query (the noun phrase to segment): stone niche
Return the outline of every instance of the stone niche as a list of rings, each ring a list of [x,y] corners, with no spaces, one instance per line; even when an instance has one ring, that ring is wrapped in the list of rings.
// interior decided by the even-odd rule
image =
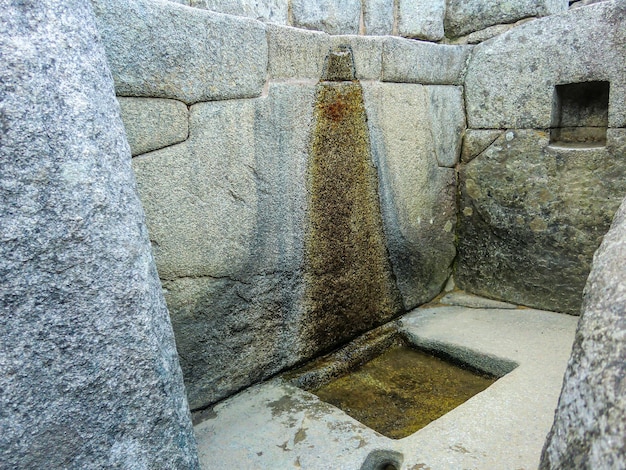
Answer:
[[[605,146],[608,123],[609,95],[610,83],[606,81],[592,81],[588,82],[555,85],[550,136],[550,144],[566,146]]]

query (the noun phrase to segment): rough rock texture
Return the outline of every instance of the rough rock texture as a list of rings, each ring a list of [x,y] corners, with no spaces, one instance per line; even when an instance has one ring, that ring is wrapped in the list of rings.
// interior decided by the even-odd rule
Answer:
[[[446,7],[446,0],[398,0],[397,21],[398,35],[403,37],[414,38],[437,41],[444,37],[444,18]]]
[[[485,130],[467,129],[464,133],[461,156],[461,161],[465,163],[469,162],[489,147],[498,137],[502,135],[504,131],[500,130]]]
[[[455,238],[454,229],[456,225],[455,178],[454,169],[438,167],[435,141],[432,137],[447,123],[432,119],[430,115],[431,97],[441,92],[441,87],[426,87],[418,85],[384,84],[364,84],[365,103],[368,115],[374,162],[378,168],[380,184],[379,188],[387,245],[397,283],[402,295],[404,306],[407,310],[430,300],[440,292],[450,273],[455,253]]]
[[[102,37],[118,95],[127,96],[171,98],[190,104],[201,101],[254,97],[261,94],[265,82],[267,66],[267,44],[264,24],[250,19],[234,17],[187,7],[163,0],[92,0],[100,33]]]
[[[428,86],[429,96],[429,107],[427,113],[433,123],[431,128],[435,146],[435,152],[439,166],[452,168],[459,162],[463,133],[465,129],[465,112],[462,87],[450,86]]]
[[[294,343],[302,313],[298,305],[301,293],[306,201],[306,171],[315,85],[272,84],[266,98],[197,104],[191,107],[190,138],[184,143],[138,157],[133,160],[159,270],[163,281],[175,331],[191,407],[195,409],[216,401],[301,359],[299,346]]]
[[[607,147],[571,148],[549,146],[546,132],[530,130],[510,130],[505,132],[477,157],[460,169],[461,198],[458,265],[455,280],[460,287],[479,295],[559,312],[579,314],[583,287],[588,274],[593,253],[598,246],[626,190],[626,167],[622,160],[626,147],[623,130],[611,130]]]
[[[354,61],[356,79],[363,80],[382,80],[382,55],[384,40],[383,38],[358,36],[352,35],[331,36],[331,43],[334,48],[345,47],[349,48],[352,53]]]
[[[459,85],[463,84],[466,63],[473,46],[462,46],[440,45],[427,42],[398,38],[386,38],[383,47],[383,80],[387,82],[433,84],[448,84]]]
[[[190,6],[227,14],[249,17],[260,21],[285,25],[288,24],[288,2],[283,0],[188,0]]]
[[[129,98],[119,97],[118,100],[127,137],[133,156],[155,150],[184,141],[188,135],[188,110],[186,105],[180,101],[154,98]]]
[[[293,26],[320,31],[335,35],[340,34],[355,34],[359,33],[361,9],[361,0],[291,0],[292,22]]]
[[[446,42],[450,44],[456,44],[460,45],[471,44],[477,44],[483,42],[519,26],[537,18],[525,18],[514,23],[494,25],[481,30],[473,32],[467,35],[452,39],[447,39]]]
[[[330,54],[323,81],[318,85],[317,90],[310,158],[308,167],[309,219],[306,243],[306,319],[301,328],[304,343],[311,343],[316,350],[328,350],[357,335],[390,320],[400,311],[400,301],[387,255],[379,204],[377,174],[371,160],[367,121],[361,85],[353,80],[352,56],[348,50],[341,50]]]
[[[269,55],[268,71],[270,79],[301,79],[305,78],[318,80],[322,73],[326,57],[329,51],[331,38],[325,33],[314,31],[307,31],[297,28],[274,25],[267,25],[267,36]]]
[[[466,76],[466,101],[469,128],[536,128],[545,129],[551,127],[551,116],[555,85],[570,83],[594,81],[610,81],[609,127],[626,127],[626,47],[626,4],[622,2],[604,2],[524,24],[492,40],[476,46],[473,52]]]
[[[198,468],[196,448],[172,332],[153,261],[130,164],[131,158],[104,53],[88,1],[48,1],[28,2],[6,1],[0,13],[0,89],[2,118],[0,156],[0,338],[0,460],[4,468],[28,469],[39,468]]]
[[[457,37],[495,25],[505,23],[511,23],[527,17],[550,15],[568,10],[569,4],[568,0],[506,0],[502,2],[494,2],[490,0],[447,0],[445,19],[446,37]]]
[[[578,325],[575,341],[565,376],[552,430],[548,436],[543,452],[540,469],[573,468],[607,468],[616,469],[626,467],[626,392],[623,385],[626,372],[626,262],[626,202],[624,202],[616,215],[611,228],[594,256],[592,269],[585,288],[582,315]]]
[[[364,0],[363,5],[363,17],[365,34],[370,35],[390,35],[393,33],[394,23],[394,5],[393,1],[387,0]]]

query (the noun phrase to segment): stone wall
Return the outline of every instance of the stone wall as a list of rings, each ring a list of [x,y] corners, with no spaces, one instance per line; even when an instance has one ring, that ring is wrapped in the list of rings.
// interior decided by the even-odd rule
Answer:
[[[399,2],[395,10],[384,2],[329,2],[325,9],[293,0],[285,16],[281,2],[193,2],[194,8],[165,0],[93,1],[124,117],[155,257],[172,318],[191,407],[197,409],[349,340],[356,335],[436,296],[448,278],[459,247],[456,278],[462,287],[475,293],[542,308],[576,313],[592,253],[607,228],[624,188],[623,138],[623,39],[605,32],[618,30],[624,16],[616,2],[604,2],[541,19],[528,19],[568,9],[562,2],[517,2],[515,8],[490,12],[482,1],[438,8],[436,2]],[[317,221],[319,195],[328,185],[315,183],[314,148],[322,109],[332,117],[324,131],[363,143],[370,153],[353,163],[367,178],[361,182],[351,172],[339,178],[356,195],[340,204],[338,220],[367,223],[371,243],[348,253],[333,245],[332,219]],[[589,81],[610,82],[606,143],[583,149],[549,144],[555,85]],[[340,92],[331,104],[319,105],[321,83],[330,51],[348,51],[355,80],[348,102]],[[416,36],[407,32],[418,8],[426,8],[447,36],[456,15],[482,16],[486,21],[448,37],[423,41],[381,34]],[[378,307],[358,319],[352,315],[367,276],[357,276],[361,250],[370,250],[384,285]],[[321,281],[341,256],[349,268],[341,287]],[[316,18],[320,14],[362,15],[360,28],[337,26],[346,19]],[[353,117],[342,110],[358,108],[366,113],[367,135]],[[318,299],[333,298],[332,317],[320,315]],[[379,37],[362,25],[368,14],[392,15],[374,19]],[[244,12],[260,21],[208,11],[219,7],[228,13]],[[381,224],[386,254],[375,241]],[[371,204],[370,188],[378,188],[378,204]],[[319,221],[325,234],[320,242],[314,234]],[[362,94],[362,109],[353,99],[358,88]],[[336,161],[328,174],[342,175]],[[475,46],[467,45],[496,35],[495,39]],[[295,24],[333,33],[296,28]]]
[[[626,169],[623,158],[626,151],[626,51],[624,47],[626,14],[623,2],[603,2],[525,24],[474,48],[465,81],[468,128],[464,141],[463,162],[460,168],[461,216],[456,280],[461,287],[481,295],[544,309],[578,314],[592,255],[599,245],[626,190]],[[603,105],[588,102],[588,94],[577,98],[581,104],[572,108],[574,120],[603,107],[605,111],[596,117],[596,130],[605,132],[604,141],[591,141],[586,137],[568,142],[555,141],[550,130],[560,126],[555,120],[558,85],[581,83],[608,83],[610,92]],[[573,120],[571,132],[577,129]]]

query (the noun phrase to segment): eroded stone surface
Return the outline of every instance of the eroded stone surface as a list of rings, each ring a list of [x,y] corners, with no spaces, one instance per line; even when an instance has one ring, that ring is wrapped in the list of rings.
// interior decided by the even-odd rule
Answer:
[[[594,256],[592,269],[585,290],[582,317],[578,325],[576,338],[565,376],[553,427],[544,446],[540,469],[568,468],[621,468],[626,466],[626,396],[622,385],[626,371],[626,263],[626,202],[622,204],[613,221],[612,226]]]
[[[459,286],[474,293],[515,303],[575,314],[579,314],[583,287],[590,268],[592,255],[598,246],[626,189],[626,168],[619,157],[626,149],[624,142],[617,139],[606,147],[584,148],[553,147],[548,145],[548,136],[545,132],[529,130],[510,130],[505,132],[487,149],[469,163],[460,167],[461,196],[458,268],[454,279]]]
[[[361,9],[361,0],[292,0],[291,6],[293,26],[320,31],[335,35],[338,34],[356,34],[359,32]]]
[[[462,84],[467,60],[473,46],[456,46],[435,44],[427,42],[398,38],[386,38],[383,47],[383,80],[389,82],[431,84],[451,84],[458,85]]]
[[[436,145],[433,135],[437,133],[438,126],[446,124],[433,120],[429,114],[431,92],[437,93],[439,87],[426,87],[418,85],[386,84],[364,84],[365,97],[374,160],[379,172],[380,184],[379,188],[387,243],[397,284],[402,294],[404,306],[408,309],[430,300],[439,293],[449,276],[455,252],[454,241],[454,229],[456,224],[455,181],[454,168],[439,168],[436,156]]]
[[[444,34],[444,17],[446,8],[446,4],[445,0],[398,0],[397,7],[397,11],[398,35],[409,38],[415,38],[433,41],[437,41],[443,38]]]
[[[271,79],[300,79],[305,78],[317,80],[321,77],[326,57],[331,46],[331,39],[328,34],[315,31],[307,31],[297,28],[274,25],[267,25],[267,33],[269,53],[268,73]]]
[[[0,94],[2,98],[0,193],[0,391],[0,460],[4,468],[198,468],[196,448],[172,332],[151,253],[131,166],[131,158],[104,53],[89,2],[82,1],[5,2],[0,13]]]
[[[487,0],[448,0],[446,5],[445,20],[446,37],[458,37],[472,32],[481,30],[489,26],[506,23],[511,23],[524,18],[536,16],[546,16],[565,11],[569,8],[569,0],[518,0],[499,2],[494,2]]]
[[[504,131],[500,130],[485,130],[467,129],[463,138],[461,157],[461,161],[465,163],[470,161],[481,153],[491,145]]]
[[[475,47],[465,80],[468,126],[472,128],[502,129],[507,128],[533,128],[546,129],[550,127],[555,86],[562,84],[595,81],[610,81],[610,89],[608,126],[613,127],[626,127],[626,70],[623,65],[626,61],[626,50],[623,45],[626,41],[626,5],[622,2],[602,2],[583,8],[573,9],[566,13],[526,23],[492,40]]]
[[[133,156],[155,150],[184,141],[188,135],[188,110],[186,105],[179,101],[154,98],[131,98],[119,97],[118,100],[126,134]]]
[[[265,82],[267,66],[267,44],[264,24],[250,19],[233,17],[163,1],[137,0],[92,0],[97,20],[98,28],[103,41],[118,95],[125,96],[173,98],[189,104],[201,101],[255,97],[261,94]]]
[[[429,86],[428,90],[429,96],[429,108],[428,113],[432,123],[432,132],[437,160],[439,166],[453,168],[459,161],[463,133],[465,129],[465,112],[462,87],[450,86]]]

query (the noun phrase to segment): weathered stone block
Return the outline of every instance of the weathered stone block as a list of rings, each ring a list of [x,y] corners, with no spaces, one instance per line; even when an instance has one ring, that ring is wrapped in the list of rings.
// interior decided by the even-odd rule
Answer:
[[[292,0],[291,4],[292,18],[293,25],[297,27],[321,31],[334,35],[341,34],[356,34],[359,32],[361,9],[361,0]]]
[[[104,53],[89,2],[77,0],[10,1],[4,2],[0,15],[0,94],[2,98],[0,193],[0,411],[0,467],[17,469],[56,468],[198,468],[196,446],[171,327],[158,280],[131,167],[131,158]]]
[[[626,39],[626,6],[621,2],[605,2],[583,8],[575,9],[563,14],[526,23],[492,40],[475,47],[466,76],[466,99],[469,128],[551,128],[552,105],[556,85],[571,83],[597,81],[610,81],[608,127],[626,127],[626,70],[623,65],[626,61],[626,50],[623,46]]]
[[[463,163],[467,163],[487,149],[496,139],[502,135],[504,131],[500,130],[471,129],[467,129],[463,138],[462,150],[461,155],[461,160]]]
[[[281,0],[188,0],[190,6],[227,14],[252,18],[264,22],[286,25],[288,24],[288,2]]]
[[[470,52],[473,46],[460,46],[440,45],[427,42],[398,38],[385,38],[383,49],[383,80],[387,82],[433,84],[446,84],[459,85],[463,84],[464,75]]]
[[[390,35],[393,33],[394,21],[394,4],[393,0],[363,0],[363,9],[364,33],[368,35]]]
[[[179,101],[154,98],[132,98],[118,97],[122,118],[131,150],[133,156],[155,150],[184,141],[188,135],[188,110],[186,105]]]
[[[383,38],[348,35],[346,36],[335,36],[331,37],[331,46],[336,47],[345,46],[349,47],[352,52],[355,68],[355,75],[358,80],[382,80],[382,52],[384,40]]]
[[[458,163],[461,149],[462,138],[466,123],[462,87],[452,86],[428,86],[429,98],[429,107],[427,112],[431,119],[431,126],[438,166],[453,168]]]
[[[545,132],[529,130],[510,130],[505,132],[477,157],[460,169],[461,207],[458,266],[455,280],[460,287],[479,295],[543,309],[579,314],[583,288],[590,268],[591,259],[609,225],[615,211],[626,191],[626,167],[619,157],[626,151],[623,141],[617,139],[604,147],[582,148],[553,147],[548,145],[548,136]],[[609,140],[615,139],[614,133],[609,133]]]
[[[486,0],[448,0],[445,15],[445,23],[446,37],[456,37],[480,30],[493,25],[508,23],[512,23],[518,20],[529,17],[545,16],[567,11],[569,4],[568,0],[521,0],[498,2]]]
[[[197,104],[191,107],[190,138],[184,143],[141,156],[133,160],[160,275],[163,279],[175,331],[191,407],[198,408],[216,401],[303,359],[296,338],[304,318],[301,305],[303,276],[300,271],[303,263],[306,205],[306,169],[310,139],[314,85],[273,83],[266,98]]]
[[[397,20],[398,24],[398,34],[403,37],[437,41],[444,37],[444,17],[446,8],[446,4],[445,0],[398,0]]]
[[[267,35],[269,54],[268,70],[270,79],[301,79],[305,78],[317,80],[321,77],[326,57],[331,46],[331,37],[325,33],[304,30],[296,28],[273,25],[267,25]]]
[[[440,292],[450,274],[455,252],[456,205],[455,200],[455,173],[453,169],[438,167],[433,131],[446,123],[434,120],[429,113],[431,93],[430,87],[399,84],[366,84],[364,90],[373,157],[379,173],[381,207],[387,244],[397,284],[401,292],[405,308],[409,309],[430,300]]]
[[[261,94],[266,79],[267,63],[267,44],[264,24],[250,19],[234,17],[187,7],[163,0],[92,0],[100,33],[105,46],[107,57],[115,83],[117,95],[124,96],[172,98],[190,104],[202,101],[255,97]]]
[[[565,377],[552,429],[548,436],[542,455],[540,469],[573,468],[626,468],[624,441],[626,433],[626,395],[623,388],[626,365],[626,264],[626,202],[623,202],[614,219],[610,231],[606,234],[600,247],[594,255],[592,268],[585,289],[582,316],[579,322],[575,340]]]

